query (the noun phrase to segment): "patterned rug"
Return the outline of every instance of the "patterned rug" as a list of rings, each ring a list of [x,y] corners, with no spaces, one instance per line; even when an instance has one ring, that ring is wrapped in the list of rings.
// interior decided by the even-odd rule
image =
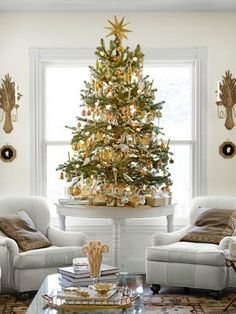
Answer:
[[[149,295],[143,297],[144,307],[144,313],[147,314],[236,314],[236,301],[232,304],[228,310],[223,312],[223,310],[228,303],[236,296],[235,294],[229,294],[225,295],[216,301],[210,297],[187,295],[164,294],[156,296]],[[31,298],[25,301],[16,300],[18,299],[15,296],[11,295],[0,295],[0,314],[25,314],[28,307],[32,300]],[[134,313],[132,309],[132,313]]]
[[[145,310],[144,314],[207,314],[225,314],[229,313],[232,314],[236,314],[236,301],[229,307],[227,311],[222,311],[227,305],[236,295],[234,294],[227,294],[223,296],[218,300],[215,300],[210,297],[201,296],[181,295],[177,295],[171,294],[169,295],[148,296],[144,296],[143,300],[145,304],[144,308]]]
[[[32,298],[26,299],[28,300],[22,301],[18,300],[14,295],[0,295],[0,314],[25,314],[28,307],[32,300]]]

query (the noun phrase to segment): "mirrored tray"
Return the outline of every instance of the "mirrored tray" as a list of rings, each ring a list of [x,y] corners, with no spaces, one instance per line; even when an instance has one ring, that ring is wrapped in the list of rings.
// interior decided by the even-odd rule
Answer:
[[[103,296],[105,295],[95,294],[94,290],[88,287],[84,288],[83,286],[82,292],[88,292],[90,296],[84,297],[80,294],[70,293],[61,291],[53,290],[50,295],[45,294],[41,296],[47,300],[47,305],[51,308],[56,309],[62,311],[68,311],[91,310],[96,310],[125,309],[131,307],[133,302],[138,296],[137,294],[133,294],[131,290],[124,289],[120,288],[115,289],[114,293],[110,293],[107,297]]]

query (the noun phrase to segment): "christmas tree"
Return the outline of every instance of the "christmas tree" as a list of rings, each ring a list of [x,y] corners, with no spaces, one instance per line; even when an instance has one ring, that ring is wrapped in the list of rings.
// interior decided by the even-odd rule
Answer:
[[[91,194],[99,193],[107,196],[120,197],[123,203],[127,203],[132,195],[146,194],[151,187],[155,187],[167,191],[172,183],[167,165],[173,161],[169,149],[169,141],[165,142],[160,138],[163,134],[161,129],[156,122],[161,116],[162,102],[155,102],[155,94],[157,90],[153,88],[153,81],[150,81],[148,76],[143,76],[143,66],[144,56],[139,45],[132,52],[129,47],[124,47],[122,43],[123,38],[127,38],[126,33],[131,31],[126,28],[128,23],[124,24],[124,17],[119,22],[115,16],[114,22],[108,21],[110,25],[106,27],[111,32],[106,36],[114,36],[107,48],[103,38],[95,53],[97,57],[96,64],[90,67],[91,80],[85,83],[85,88],[81,91],[82,107],[83,105],[82,116],[77,117],[78,122],[76,127],[70,127],[74,136],[71,142],[73,153],[64,164],[59,165],[58,170],[62,170],[61,177],[66,177],[66,181],[72,181],[73,186],[78,189],[73,194],[83,193],[84,186],[89,185]]]

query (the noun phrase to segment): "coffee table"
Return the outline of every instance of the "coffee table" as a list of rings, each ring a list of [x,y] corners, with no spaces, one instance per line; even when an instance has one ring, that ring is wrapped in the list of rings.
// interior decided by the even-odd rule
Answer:
[[[26,314],[57,314],[62,313],[54,309],[48,308],[46,300],[42,298],[42,294],[50,294],[54,290],[61,290],[62,288],[59,282],[60,274],[54,274],[46,277],[37,293],[34,298],[27,311]],[[138,292],[142,294],[144,285],[145,284],[144,280],[144,276],[140,275],[131,274],[125,273],[120,273],[119,278],[119,286],[127,286],[134,291]],[[106,313],[106,314],[134,313],[145,314],[141,298],[135,300],[132,307],[126,310],[107,310],[85,311],[80,311],[79,314],[95,313],[99,314]],[[69,313],[68,311],[63,313]]]

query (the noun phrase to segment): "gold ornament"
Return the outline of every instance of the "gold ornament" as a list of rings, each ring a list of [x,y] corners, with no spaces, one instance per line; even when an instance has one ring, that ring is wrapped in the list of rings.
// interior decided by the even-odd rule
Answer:
[[[102,156],[103,160],[107,161],[108,160],[111,158],[111,152],[109,150],[105,149],[102,151]]]
[[[66,176],[66,180],[67,182],[71,182],[72,181],[72,177],[71,174],[67,174]]]
[[[126,38],[127,40],[127,36],[124,34],[127,32],[132,32],[126,28],[124,27],[130,23],[128,23],[124,24],[124,16],[119,22],[116,17],[115,15],[114,17],[114,22],[111,22],[109,19],[108,22],[112,25],[104,28],[110,30],[110,32],[106,37],[114,35],[118,38],[119,41],[122,41],[122,38]]]
[[[87,178],[86,181],[86,185],[90,186],[94,183],[93,182],[92,178]]]
[[[85,142],[81,140],[79,143],[79,147],[80,149],[84,149],[85,147]]]
[[[161,118],[162,116],[162,114],[159,110],[156,114],[157,118]]]
[[[64,178],[64,173],[62,172],[60,172],[60,175],[59,179],[63,180]]]
[[[74,186],[71,192],[72,197],[73,196],[77,196],[81,193],[81,189],[77,186],[75,188]]]
[[[96,136],[97,141],[101,141],[103,138],[103,137],[102,133],[98,132],[97,131]]]
[[[92,148],[90,147],[92,147],[94,143],[93,139],[90,138],[87,142],[88,147]]]
[[[137,141],[141,144],[146,145],[150,144],[151,139],[149,135],[146,135]]]
[[[72,149],[75,151],[79,150],[78,149],[78,143],[73,143],[72,145]]]
[[[118,52],[120,53],[124,51],[123,46],[122,48],[121,46],[117,48]]]

